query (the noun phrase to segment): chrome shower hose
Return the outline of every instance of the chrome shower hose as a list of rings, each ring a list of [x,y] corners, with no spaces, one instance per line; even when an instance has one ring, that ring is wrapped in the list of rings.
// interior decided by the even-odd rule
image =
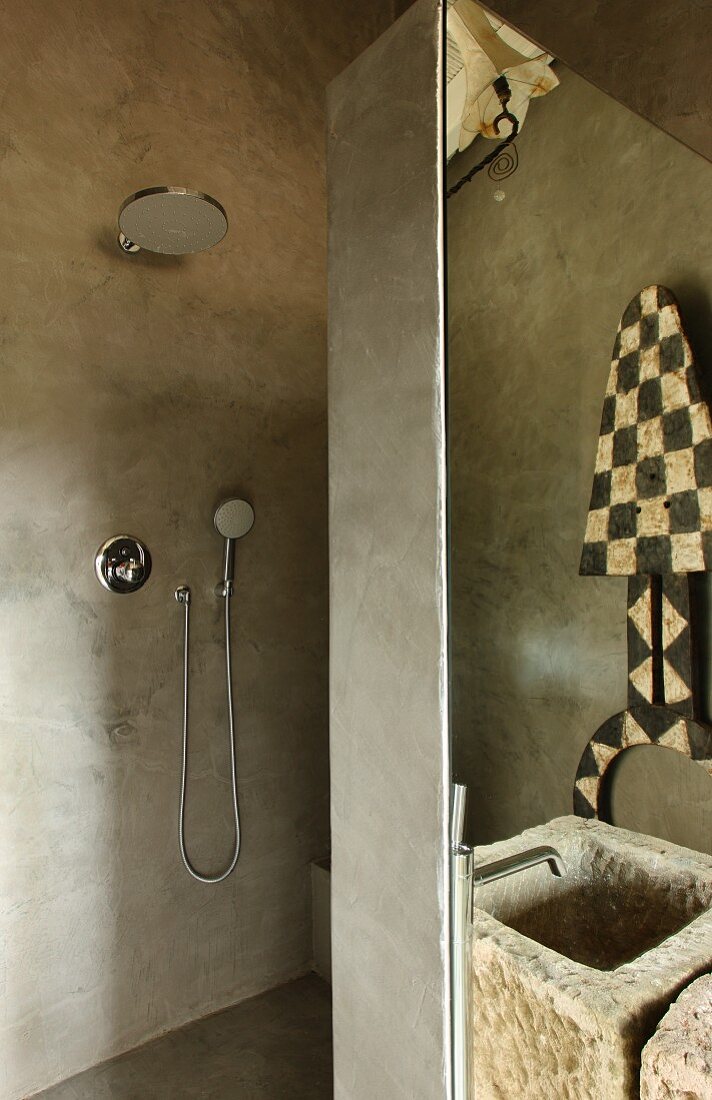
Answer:
[[[237,777],[232,680],[232,666],[230,616],[231,586],[227,586],[224,597],[225,607],[225,642],[228,721],[231,762],[232,797],[235,833],[235,839],[233,855],[228,867],[222,872],[213,876],[204,875],[198,872],[191,863],[186,850],[185,837],[185,805],[187,778],[189,698],[189,634],[190,590],[186,588],[179,590],[181,595],[176,594],[184,609],[183,684],[182,774],[181,779],[179,822],[179,836],[180,850],[183,862],[190,875],[199,882],[210,884],[220,883],[229,877],[236,867],[240,855],[241,835],[237,788]]]

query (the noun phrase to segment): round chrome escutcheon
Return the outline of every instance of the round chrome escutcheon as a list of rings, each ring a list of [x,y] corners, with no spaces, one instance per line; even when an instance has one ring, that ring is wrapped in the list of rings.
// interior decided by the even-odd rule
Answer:
[[[97,551],[95,562],[95,570],[100,583],[108,590],[115,593],[124,594],[136,591],[146,583],[151,571],[151,558],[147,548],[138,538],[126,535],[118,535],[110,538]]]

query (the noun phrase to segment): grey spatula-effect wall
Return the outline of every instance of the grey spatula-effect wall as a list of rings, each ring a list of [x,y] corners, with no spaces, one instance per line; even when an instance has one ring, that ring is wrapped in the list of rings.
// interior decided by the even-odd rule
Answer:
[[[703,378],[712,379],[711,165],[560,66],[561,88],[533,104],[519,143],[520,168],[500,184],[480,175],[448,203],[449,285],[450,478],[452,498],[452,594],[454,768],[472,792],[468,831],[481,844],[571,811],[573,781],[581,751],[603,720],[626,706],[626,580],[578,576],[603,398],[617,324],[628,301],[646,284],[661,282],[676,293]],[[613,822],[709,851],[712,837],[712,781],[701,767],[670,751],[648,748],[624,753],[613,780]],[[453,180],[487,151],[479,141],[450,167]],[[709,684],[709,630],[702,630],[699,653],[705,683]],[[709,586],[704,582],[700,610],[708,620]],[[503,202],[493,201],[498,188],[506,193]],[[702,708],[710,714],[709,689]]]
[[[485,5],[596,85],[706,157],[712,160],[712,71],[708,62],[712,17],[709,5],[698,0],[646,0],[644,8],[638,0],[580,0],[574,5],[565,0],[493,0]]]
[[[309,965],[308,862],[328,847],[324,88],[391,20],[380,3],[246,3],[29,0],[4,6],[0,18],[0,694],[1,797],[0,967],[0,1096],[14,1100],[168,1028],[286,980]],[[240,799],[243,816],[243,855],[236,875],[219,888],[194,884],[181,866],[177,842],[181,701],[181,619],[172,591],[180,581],[193,585],[192,711],[193,739],[188,815],[189,848],[199,867],[214,871],[229,857],[231,841],[221,609],[212,592],[221,564],[221,543],[211,523],[219,499],[237,491],[254,501],[258,521],[238,550],[234,629]],[[182,259],[121,255],[115,244],[117,207],[128,193],[158,183],[185,185],[212,193],[226,206],[231,224],[226,241],[208,253]],[[154,574],[140,594],[116,598],[100,588],[93,574],[93,553],[106,536],[124,531],[144,537],[154,557]]]
[[[438,0],[421,0],[329,88],[329,399],[331,635],[332,897],[335,1090],[337,1100],[443,1100],[447,1094],[447,883],[446,844],[449,773],[445,690],[444,537],[444,464],[440,212]]]

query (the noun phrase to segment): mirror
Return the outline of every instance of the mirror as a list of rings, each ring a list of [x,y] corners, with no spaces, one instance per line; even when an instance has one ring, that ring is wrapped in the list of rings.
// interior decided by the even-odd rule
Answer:
[[[669,286],[677,297],[703,385],[712,377],[712,316],[708,297],[712,274],[708,239],[712,199],[709,164],[558,64],[559,88],[532,106],[518,144],[519,168],[505,181],[480,174],[448,202],[449,405],[453,742],[454,777],[468,786],[470,805],[465,838],[476,843],[493,842],[571,810],[572,784],[583,748],[607,716],[626,708],[626,578],[581,576],[579,567],[612,347],[621,313],[636,291],[655,280]],[[482,157],[482,138],[450,162],[449,181]],[[701,578],[699,640],[707,651],[709,574]],[[651,763],[651,774],[664,775],[670,761],[666,753]],[[689,803],[690,826],[705,805],[696,795]],[[701,718],[712,712],[709,684],[700,700]],[[705,810],[712,808],[712,781]]]
[[[450,551],[451,701],[453,781],[467,787],[466,844],[474,849],[473,864],[506,864],[509,876],[474,889],[470,956],[470,1087],[478,1097],[639,1096],[642,1051],[664,1012],[691,978],[688,955],[695,932],[712,952],[712,751],[691,761],[680,748],[692,727],[684,724],[645,751],[621,752],[604,777],[599,817],[574,815],[574,783],[589,742],[611,716],[629,709],[627,576],[579,574],[614,339],[627,304],[646,287],[659,284],[674,292],[706,400],[712,384],[712,192],[709,163],[553,59],[558,86],[533,101],[504,162],[494,160],[447,200],[448,395]],[[689,617],[695,637],[696,719],[705,739],[712,717],[709,669],[712,577],[707,572],[694,577]],[[449,160],[446,186],[452,190],[497,144],[479,136]],[[624,1032],[606,1020],[595,990],[617,998],[624,982],[635,984]],[[516,874],[510,870],[522,850],[556,848],[567,868],[560,880],[542,859]],[[451,134],[463,99],[462,78],[449,55],[447,115]],[[593,746],[602,771],[616,751],[602,742]],[[577,989],[577,1023],[566,1016],[572,981]],[[645,982],[651,962],[660,966],[658,991]],[[696,960],[700,972],[711,967],[704,951]],[[600,955],[605,976],[590,977]]]

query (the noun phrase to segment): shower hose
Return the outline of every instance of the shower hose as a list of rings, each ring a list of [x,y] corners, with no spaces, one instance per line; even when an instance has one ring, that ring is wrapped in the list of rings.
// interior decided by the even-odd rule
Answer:
[[[185,837],[185,808],[187,777],[189,694],[189,635],[190,591],[185,589],[181,601],[184,607],[183,686],[182,774],[181,781],[179,821],[179,839],[181,856],[186,869],[193,878],[202,883],[215,884],[226,880],[236,867],[240,855],[241,836],[237,788],[237,778],[232,681],[232,668],[230,614],[231,592],[227,590],[224,595],[225,611],[225,644],[228,724],[231,761],[232,799],[234,818],[235,836],[234,849],[231,861],[224,871],[213,876],[204,875],[198,872],[191,863],[186,850]]]

